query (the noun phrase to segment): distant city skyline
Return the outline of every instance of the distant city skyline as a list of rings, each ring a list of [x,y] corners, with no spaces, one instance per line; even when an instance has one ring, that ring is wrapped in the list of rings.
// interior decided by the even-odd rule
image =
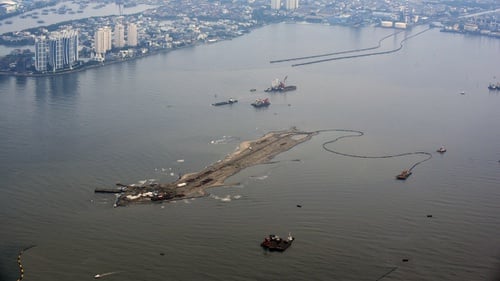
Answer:
[[[13,30],[12,27],[19,28],[18,24],[34,20],[40,24],[47,22],[47,25],[16,31],[10,31],[0,35],[0,43],[9,46],[35,46],[34,54],[33,48],[15,52],[0,59],[0,70],[17,75],[24,73],[39,74],[51,70],[57,70],[63,65],[65,72],[72,67],[73,63],[64,62],[62,46],[57,40],[48,42],[51,31],[72,28],[79,32],[77,49],[80,57],[84,59],[78,63],[79,67],[91,66],[97,62],[112,61],[135,58],[161,50],[181,48],[199,43],[211,43],[241,36],[264,24],[286,21],[291,22],[303,22],[360,27],[372,25],[385,28],[410,29],[423,24],[438,28],[442,31],[486,36],[500,39],[500,24],[497,16],[500,12],[498,4],[486,6],[475,0],[478,5],[455,3],[421,3],[403,0],[391,1],[376,1],[371,4],[352,0],[343,0],[331,3],[326,0],[311,1],[287,0],[257,0],[244,3],[239,1],[222,3],[215,5],[209,0],[202,0],[183,2],[156,2],[159,6],[152,9],[143,8],[142,12],[120,15],[113,14],[100,17],[90,17],[95,9],[100,9],[109,5],[109,12],[114,9],[113,4],[101,4],[88,10],[85,5],[78,5],[77,9],[56,0],[56,4],[50,3],[35,5],[27,1],[17,1],[18,5],[11,5],[9,1],[0,1],[0,22],[5,30]],[[71,21],[70,25],[64,22],[54,22],[54,18],[63,17],[79,13],[86,17]],[[5,14],[8,9],[12,15]]]

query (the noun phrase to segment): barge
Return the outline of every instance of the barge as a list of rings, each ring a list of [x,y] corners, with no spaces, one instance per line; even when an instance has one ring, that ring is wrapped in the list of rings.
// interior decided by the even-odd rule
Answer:
[[[262,247],[267,250],[272,251],[277,251],[282,252],[286,250],[286,249],[290,247],[295,238],[291,236],[290,232],[288,236],[285,240],[276,235],[272,234],[271,234],[267,237],[265,237],[263,242],[261,243],[261,247]]]
[[[229,100],[220,102],[213,103],[212,106],[218,106],[231,104],[239,102],[238,101],[238,100],[231,98]]]
[[[270,105],[270,102],[268,98],[264,98],[266,99],[256,99],[255,102],[254,102],[250,104],[256,108],[266,107]]]

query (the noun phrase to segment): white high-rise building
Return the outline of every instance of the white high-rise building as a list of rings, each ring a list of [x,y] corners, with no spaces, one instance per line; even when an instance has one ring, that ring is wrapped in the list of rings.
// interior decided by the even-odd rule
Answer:
[[[129,23],[127,29],[127,45],[130,46],[134,47],[138,45],[138,38],[137,25],[133,23]]]
[[[111,50],[112,44],[111,45],[112,39],[111,28],[109,27],[102,27],[97,30],[95,34],[95,50],[97,54],[101,54],[101,55],[105,54],[108,50]]]
[[[48,67],[48,41],[46,37],[42,36],[35,39],[35,69],[40,72],[43,72],[47,71]]]
[[[298,8],[299,6],[299,0],[286,0],[285,6],[286,10],[294,10]]]
[[[72,68],[77,62],[78,64],[79,57],[78,50],[79,40],[78,31],[74,30],[65,30],[61,35],[61,39],[63,42],[63,61],[64,67],[68,67]]]
[[[75,30],[67,30],[60,32],[54,32],[49,34],[48,38],[43,36],[35,40],[35,64],[36,70],[42,72],[50,70],[55,71],[67,68],[71,68],[78,63],[78,32]]]
[[[271,0],[271,9],[278,10],[281,8],[281,0]]]
[[[121,48],[125,46],[125,29],[123,25],[121,24],[117,24],[115,25],[114,34],[114,47],[119,48]]]

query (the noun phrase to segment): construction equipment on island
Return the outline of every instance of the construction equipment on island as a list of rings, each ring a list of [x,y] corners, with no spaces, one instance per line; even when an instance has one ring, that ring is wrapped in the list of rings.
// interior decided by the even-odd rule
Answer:
[[[297,87],[292,85],[290,86],[286,86],[286,83],[287,77],[286,75],[282,82],[277,78],[272,81],[271,83],[271,87],[268,88],[264,91],[267,92],[281,92],[292,91],[297,89]]]

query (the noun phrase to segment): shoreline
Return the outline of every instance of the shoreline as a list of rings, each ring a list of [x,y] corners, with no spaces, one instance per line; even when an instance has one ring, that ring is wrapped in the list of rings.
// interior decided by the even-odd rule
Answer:
[[[69,69],[57,72],[37,73],[23,73],[4,71],[0,71],[0,76],[25,77],[49,77],[60,76],[68,74],[86,71],[86,70],[109,66],[110,65],[128,62],[163,53],[182,48],[177,48],[175,49],[163,49],[155,50],[147,54],[131,58],[109,61],[101,63],[89,65],[85,65],[74,69]],[[184,48],[197,46],[195,45],[191,45]]]
[[[75,73],[106,66],[125,62],[138,60],[144,58],[162,53],[166,53],[180,49],[189,48],[211,44],[207,42],[196,42],[191,44],[173,48],[168,48],[156,49],[139,56],[124,59],[109,61],[105,61],[101,63],[89,65],[85,65],[74,69],[67,69],[56,72],[36,73],[28,73],[30,72],[23,73],[7,71],[0,71],[0,76],[25,77],[47,77],[60,76],[68,74]],[[260,28],[266,25],[261,23],[249,28],[248,32],[249,34],[252,30]],[[221,40],[216,41],[218,42],[222,42],[234,39],[240,37],[239,35],[234,37],[228,38]]]
[[[134,203],[143,203],[159,201],[170,201],[208,196],[205,189],[216,187],[225,186],[225,180],[246,168],[260,164],[268,163],[276,156],[310,139],[319,133],[318,131],[308,132],[300,131],[295,128],[287,130],[270,132],[255,140],[241,142],[238,148],[233,152],[224,158],[197,172],[189,173],[170,183],[150,183],[139,186],[131,185],[125,185],[125,188],[121,190],[113,207],[124,206]]]

